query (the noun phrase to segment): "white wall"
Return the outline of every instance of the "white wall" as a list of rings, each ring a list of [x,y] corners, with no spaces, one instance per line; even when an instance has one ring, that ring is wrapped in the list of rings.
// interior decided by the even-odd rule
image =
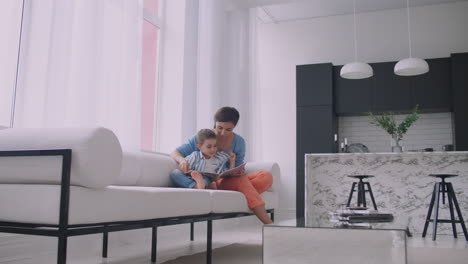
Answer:
[[[296,156],[296,116],[295,65],[331,62],[336,65],[344,64],[353,60],[353,32],[352,15],[345,15],[272,24],[257,24],[257,88],[261,99],[258,103],[260,107],[258,119],[263,132],[256,140],[262,141],[262,158],[279,162],[282,172],[281,208],[295,208],[295,172]],[[413,56],[425,58],[449,57],[451,53],[468,52],[468,35],[466,29],[468,22],[468,2],[455,3],[411,8]],[[358,60],[370,62],[395,61],[408,56],[408,47],[406,9],[398,9],[360,14],[356,14],[358,49]]]

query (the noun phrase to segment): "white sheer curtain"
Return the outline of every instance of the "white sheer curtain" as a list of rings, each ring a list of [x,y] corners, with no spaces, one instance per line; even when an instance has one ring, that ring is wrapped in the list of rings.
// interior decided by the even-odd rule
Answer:
[[[17,63],[19,41],[23,2],[18,0],[2,0],[0,3],[0,79],[0,128],[10,126],[12,102],[16,79]]]
[[[200,0],[199,9],[198,71],[197,98],[195,102],[197,108],[195,113],[197,122],[197,129],[213,126],[213,115],[220,106],[232,106],[239,110],[241,118],[235,130],[239,134],[246,140],[247,146],[246,160],[260,160],[260,128],[257,121],[259,104],[258,96],[255,90],[256,83],[251,70],[256,63],[252,60],[254,51],[255,32],[252,28],[255,19],[250,10],[240,7],[236,9],[236,0]]]
[[[99,125],[112,129],[117,135],[124,147],[140,147],[140,104],[142,28],[143,15],[142,0],[75,0],[71,1],[55,0],[27,0],[25,15],[23,40],[20,63],[20,71],[14,123],[14,127],[50,127]]]

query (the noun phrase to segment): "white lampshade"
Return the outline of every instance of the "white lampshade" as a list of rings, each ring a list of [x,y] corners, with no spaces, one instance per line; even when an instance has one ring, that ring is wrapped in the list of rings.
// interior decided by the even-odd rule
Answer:
[[[428,72],[429,70],[429,66],[427,62],[425,60],[417,58],[407,58],[402,60],[401,60],[396,64],[394,68],[394,72],[396,75],[405,76],[411,76],[423,74]]]
[[[353,63],[348,63],[344,65],[341,69],[340,74],[341,77],[347,79],[361,79],[368,78],[372,76],[373,76],[373,70],[371,66],[369,64],[361,62],[351,62]]]

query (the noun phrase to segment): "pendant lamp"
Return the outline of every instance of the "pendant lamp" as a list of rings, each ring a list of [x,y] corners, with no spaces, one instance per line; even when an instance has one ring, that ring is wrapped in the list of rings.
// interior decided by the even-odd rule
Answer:
[[[402,76],[413,76],[423,74],[429,72],[429,67],[428,63],[424,60],[419,58],[412,58],[411,42],[410,23],[409,0],[407,0],[407,19],[408,31],[409,53],[409,58],[403,59],[397,62],[394,68],[394,74]]]
[[[340,74],[341,77],[347,79],[361,79],[368,78],[372,76],[373,76],[373,70],[371,66],[369,64],[361,62],[357,62],[357,56],[356,31],[355,4],[355,0],[353,0],[353,10],[354,32],[354,62],[345,64],[341,69]]]

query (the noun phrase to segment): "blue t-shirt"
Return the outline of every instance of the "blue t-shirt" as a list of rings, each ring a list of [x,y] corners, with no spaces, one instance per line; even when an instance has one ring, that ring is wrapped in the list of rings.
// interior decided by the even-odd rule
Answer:
[[[236,155],[235,166],[239,166],[244,163],[246,147],[245,146],[245,140],[240,136],[234,133],[234,139],[232,145],[229,150],[225,151],[228,152],[232,152]],[[196,135],[194,136],[188,140],[188,142],[178,147],[177,150],[181,155],[185,157],[189,155],[193,152],[196,151],[200,151],[197,147],[198,142],[197,139]],[[229,166],[229,163],[227,161],[226,166]]]

